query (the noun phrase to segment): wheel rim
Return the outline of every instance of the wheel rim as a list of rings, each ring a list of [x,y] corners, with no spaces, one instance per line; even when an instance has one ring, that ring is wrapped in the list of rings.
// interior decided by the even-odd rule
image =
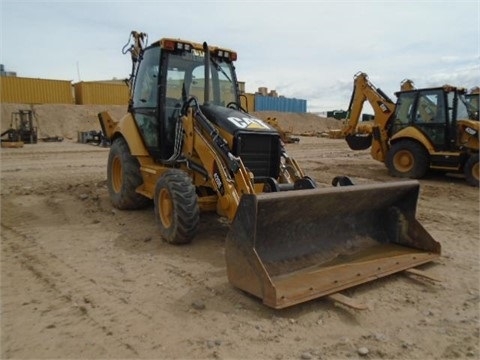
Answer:
[[[122,165],[121,160],[119,156],[115,156],[112,162],[112,177],[111,181],[113,189],[118,194],[121,190],[122,183],[123,179],[122,170]]]
[[[165,228],[169,228],[173,221],[173,203],[170,194],[167,189],[161,189],[158,200],[159,212],[159,216],[162,223]]]
[[[414,158],[411,152],[406,150],[399,150],[395,155],[393,161],[393,163],[396,169],[401,172],[407,172],[411,170],[413,168],[414,164]]]

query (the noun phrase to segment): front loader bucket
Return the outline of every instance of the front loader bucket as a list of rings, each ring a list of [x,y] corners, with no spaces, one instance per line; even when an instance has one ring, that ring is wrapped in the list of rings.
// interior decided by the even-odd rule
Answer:
[[[267,306],[279,309],[337,292],[393,273],[405,270],[430,261],[440,256],[441,247],[415,218],[416,207],[419,191],[419,182],[411,180],[397,182],[269,193],[254,195],[243,195],[226,240],[226,262],[228,278],[231,284],[262,299]]]

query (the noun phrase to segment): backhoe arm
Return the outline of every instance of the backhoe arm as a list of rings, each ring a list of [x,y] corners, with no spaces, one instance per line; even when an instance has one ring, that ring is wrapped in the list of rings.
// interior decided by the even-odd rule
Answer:
[[[384,128],[391,114],[394,112],[395,104],[380,88],[376,88],[368,79],[368,75],[360,72],[354,76],[354,87],[349,105],[347,123],[343,130],[345,135],[353,135],[357,132],[357,128],[365,100],[366,102],[367,100],[374,110],[375,126],[379,126],[380,128]]]
[[[345,126],[342,130],[344,135],[352,135],[356,133],[357,126],[360,118],[363,107],[363,105],[366,100],[366,98],[364,90],[366,86],[366,82],[368,82],[367,75],[363,73],[357,73],[354,78],[354,86],[351,97],[347,114],[347,120]]]
[[[129,78],[126,82],[129,87],[130,91],[130,102],[132,101],[133,93],[133,87],[134,79],[138,65],[138,61],[143,50],[147,46],[148,36],[146,33],[134,31],[131,31],[128,42],[124,46],[122,49],[122,53],[125,54],[129,52],[131,53],[132,69]]]
[[[372,147],[371,151],[372,157],[380,161],[384,160],[387,150],[387,124],[395,109],[395,103],[380,89],[375,87],[368,79],[367,74],[359,72],[354,76],[354,88],[351,99],[348,112],[348,118],[343,133],[350,148],[354,150],[364,150]],[[358,132],[358,124],[363,107],[364,101],[368,101],[374,112],[374,122],[372,127],[368,131]]]

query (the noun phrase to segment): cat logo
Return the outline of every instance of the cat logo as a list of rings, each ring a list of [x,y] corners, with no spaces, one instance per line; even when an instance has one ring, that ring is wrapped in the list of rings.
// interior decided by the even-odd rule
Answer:
[[[241,118],[237,117],[228,117],[227,119],[237,127],[243,129],[266,129],[271,130],[271,128],[261,120],[256,118],[250,117],[245,117]]]

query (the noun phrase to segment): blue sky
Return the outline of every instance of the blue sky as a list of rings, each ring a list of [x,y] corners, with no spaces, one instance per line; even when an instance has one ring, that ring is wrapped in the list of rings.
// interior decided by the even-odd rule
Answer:
[[[247,1],[181,1],[41,1],[1,0],[1,26],[0,61],[8,71],[16,72],[17,76],[78,81],[88,81],[127,77],[130,71],[130,57],[121,53],[131,30],[147,32],[151,42],[164,37],[174,37],[226,47],[238,51],[237,71],[239,80],[245,82],[247,92],[256,92],[261,85],[276,91],[281,95],[308,100],[308,111],[315,112],[347,108],[353,85],[353,77],[358,71],[366,72],[372,82],[393,98],[404,78],[412,79],[417,87],[439,86],[447,83],[468,88],[480,85],[480,0],[434,1],[341,1]]]

